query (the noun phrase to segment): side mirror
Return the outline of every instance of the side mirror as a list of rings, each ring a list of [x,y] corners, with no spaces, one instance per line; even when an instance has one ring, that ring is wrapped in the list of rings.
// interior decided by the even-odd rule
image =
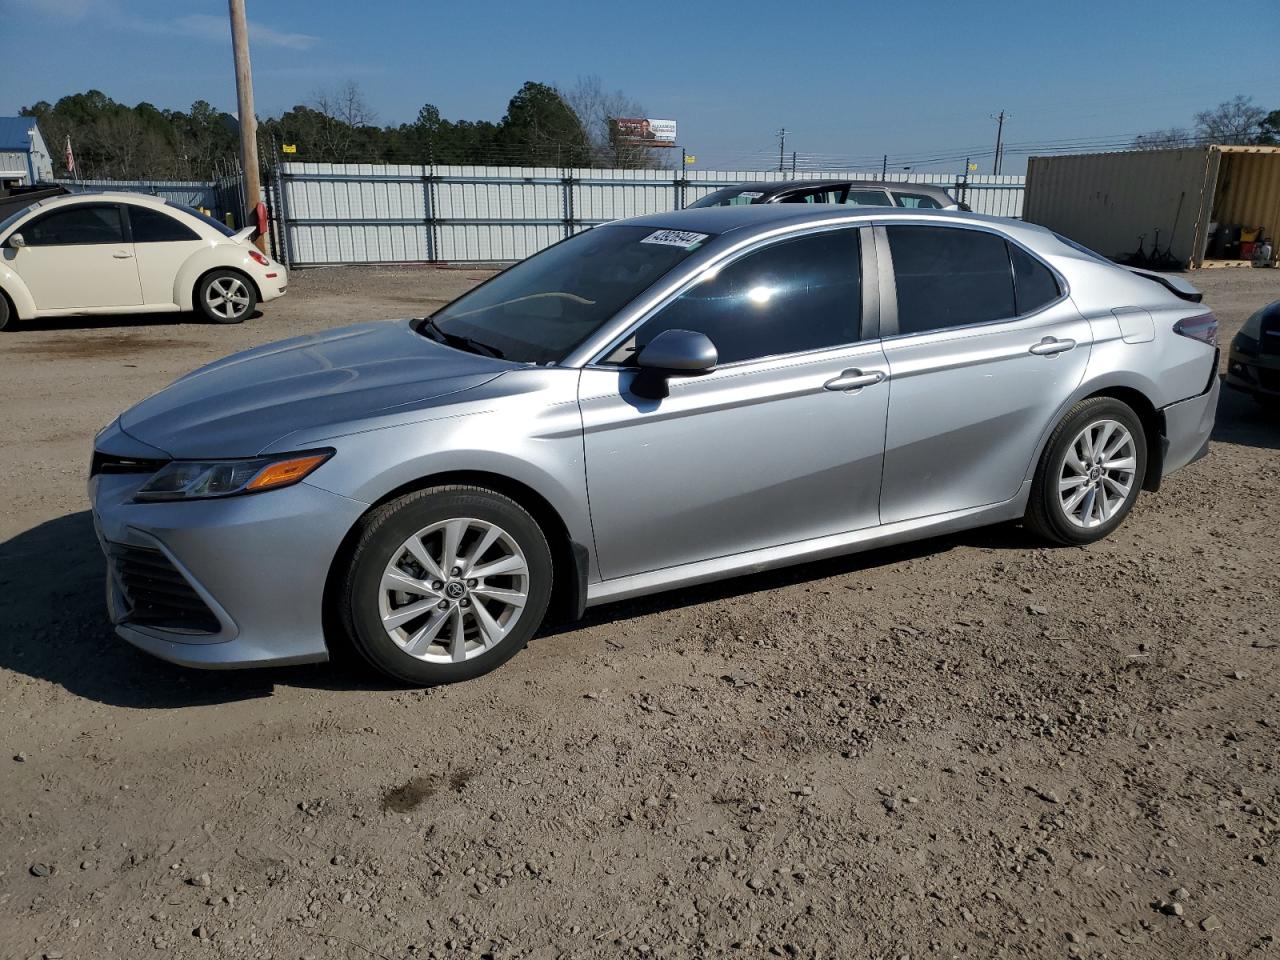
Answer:
[[[705,334],[681,329],[669,329],[659,334],[640,351],[636,358],[636,365],[643,370],[661,374],[703,374],[714,370],[718,361],[718,352],[711,340]]]
[[[21,233],[15,232],[9,236],[6,242],[8,246],[15,249],[19,249],[24,247],[27,245],[25,239]]]

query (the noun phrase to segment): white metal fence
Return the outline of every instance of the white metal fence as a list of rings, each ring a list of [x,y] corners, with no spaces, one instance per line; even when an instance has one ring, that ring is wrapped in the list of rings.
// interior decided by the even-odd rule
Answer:
[[[720,187],[751,181],[768,182],[793,178],[782,172],[687,171],[683,176],[673,170],[617,170],[454,166],[287,163],[276,169],[271,191],[285,255],[291,265],[452,261],[509,261],[521,259],[583,228],[616,219],[680,209]],[[1024,178],[1016,176],[957,177],[946,174],[889,175],[887,179],[945,186],[980,213],[1011,217],[1021,216]],[[881,179],[874,173],[840,171],[803,171],[804,179]]]

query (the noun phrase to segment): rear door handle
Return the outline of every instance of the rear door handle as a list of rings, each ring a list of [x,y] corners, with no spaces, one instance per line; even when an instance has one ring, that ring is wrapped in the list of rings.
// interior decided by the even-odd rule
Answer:
[[[842,372],[839,376],[824,383],[825,389],[835,391],[849,391],[876,384],[884,380],[886,376],[884,372],[878,371],[864,372],[856,367]]]
[[[1038,343],[1031,346],[1029,352],[1036,355],[1051,356],[1073,349],[1076,345],[1076,341],[1069,339],[1057,339],[1051,336],[1047,336]]]
[[[133,254],[126,251],[116,251],[112,256],[116,259],[129,259],[133,257]]]

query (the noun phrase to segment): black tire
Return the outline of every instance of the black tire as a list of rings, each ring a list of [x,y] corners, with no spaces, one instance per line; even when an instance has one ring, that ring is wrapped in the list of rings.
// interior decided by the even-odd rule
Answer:
[[[201,278],[195,289],[193,305],[196,311],[208,321],[221,324],[236,324],[241,323],[252,315],[257,306],[257,293],[253,283],[245,274],[229,269],[220,269],[212,271]],[[215,284],[228,286],[235,290],[237,296],[243,297],[244,302],[235,304],[234,309],[227,303],[222,304],[228,309],[228,313],[219,313],[218,307],[209,302],[210,292]]]
[[[1024,521],[1029,529],[1051,542],[1066,545],[1081,545],[1095,542],[1109,536],[1123,521],[1135,503],[1145,475],[1147,463],[1146,436],[1140,419],[1128,405],[1111,397],[1095,397],[1080,401],[1069,411],[1050,436],[1036,469]],[[1084,527],[1070,521],[1059,496],[1058,489],[1069,447],[1087,426],[1105,420],[1119,422],[1132,436],[1136,464],[1128,493],[1109,519],[1094,526]]]
[[[14,323],[16,316],[6,294],[0,291],[0,330],[13,329]]]
[[[336,610],[354,648],[376,669],[406,683],[423,686],[451,683],[475,678],[495,669],[522,649],[540,626],[552,594],[553,564],[548,542],[535,520],[518,503],[499,493],[470,485],[445,485],[411,493],[375,509],[362,519],[345,574],[337,579]],[[471,518],[500,527],[515,541],[526,562],[528,573],[526,602],[503,638],[487,649],[456,662],[427,661],[413,656],[391,639],[383,625],[380,601],[384,570],[407,540],[431,525],[458,518]]]

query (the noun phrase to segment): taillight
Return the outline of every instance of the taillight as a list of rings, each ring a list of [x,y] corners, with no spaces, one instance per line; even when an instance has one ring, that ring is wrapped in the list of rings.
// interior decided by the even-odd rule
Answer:
[[[247,252],[252,260],[263,266],[268,266],[270,262],[267,257],[258,251],[252,249]]]
[[[1197,340],[1211,346],[1217,346],[1218,321],[1212,313],[1207,313],[1179,320],[1173,327],[1175,333]]]

